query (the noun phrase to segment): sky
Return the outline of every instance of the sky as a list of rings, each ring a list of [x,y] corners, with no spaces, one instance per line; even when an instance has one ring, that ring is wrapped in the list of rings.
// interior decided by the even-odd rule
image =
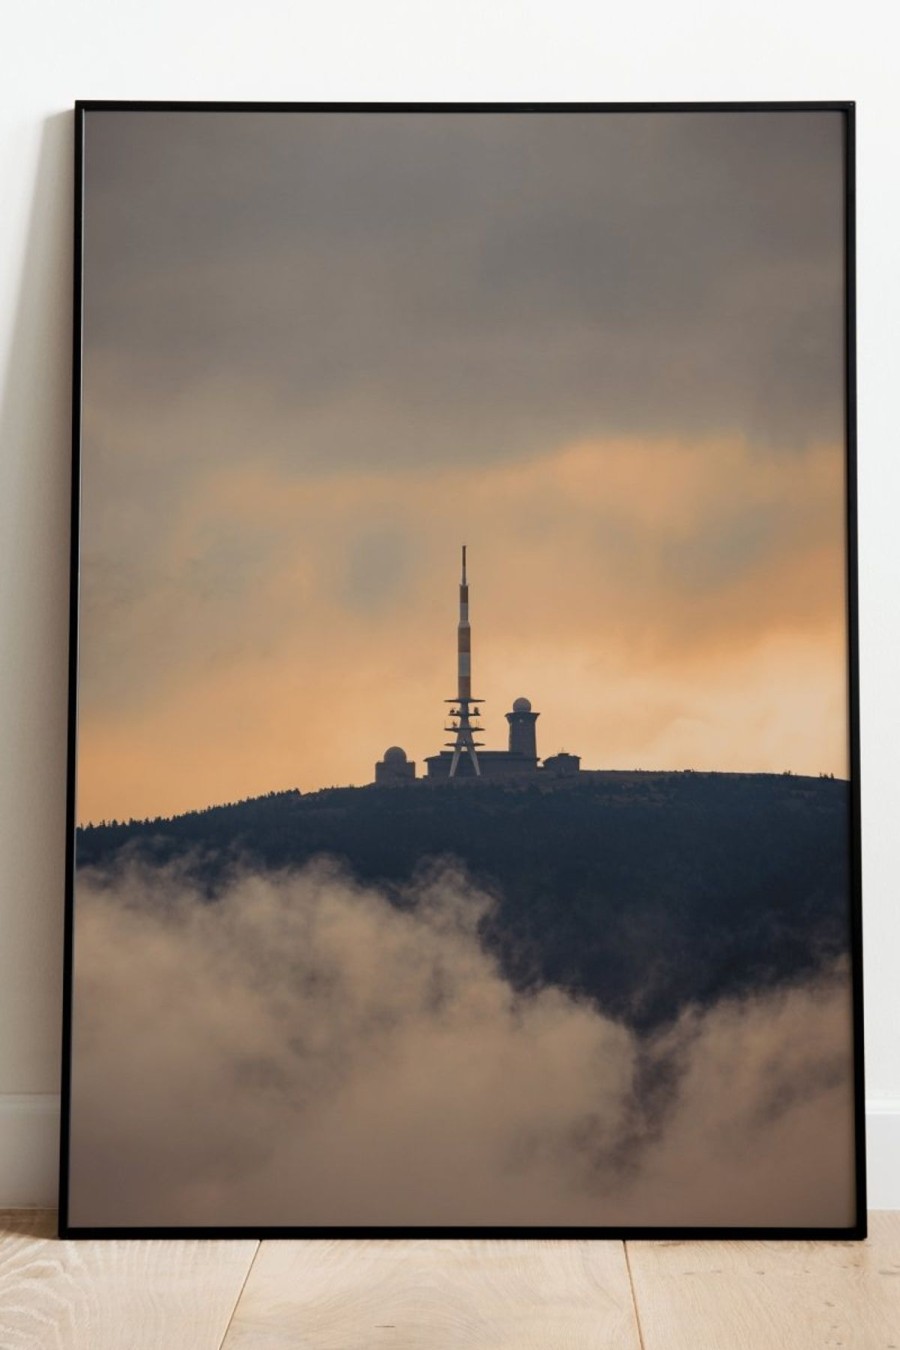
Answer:
[[[468,544],[474,680],[490,748],[505,745],[505,711],[523,694],[536,708],[539,753],[570,750],[589,768],[706,769],[847,774],[843,316],[842,122],[838,113],[519,114],[310,114],[136,113],[88,112],[85,154],[84,325],[78,819],[160,816],[286,788],[369,782],[386,745],[401,744],[418,764],[442,747],[443,701],[454,693],[459,544]]]

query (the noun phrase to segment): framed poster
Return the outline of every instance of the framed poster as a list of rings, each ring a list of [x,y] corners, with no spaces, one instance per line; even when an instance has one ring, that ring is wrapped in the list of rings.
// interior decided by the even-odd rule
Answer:
[[[69,875],[61,1222],[63,1234],[864,1235],[854,517],[852,105],[299,106],[82,103],[76,109],[78,183]]]

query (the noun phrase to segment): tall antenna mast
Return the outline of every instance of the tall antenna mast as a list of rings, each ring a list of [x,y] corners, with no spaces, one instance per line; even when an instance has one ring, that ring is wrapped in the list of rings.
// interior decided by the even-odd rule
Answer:
[[[456,699],[445,701],[454,705],[449,711],[450,725],[445,727],[445,731],[453,734],[454,740],[445,744],[454,751],[449,772],[450,779],[456,776],[462,755],[467,755],[476,776],[482,776],[476,749],[484,743],[475,741],[474,733],[484,730],[471,720],[480,716],[479,708],[471,706],[481,701],[473,698],[471,694],[471,634],[468,610],[468,589],[466,563],[466,545],[462,544],[462,568],[459,592],[459,617],[457,633],[457,661],[458,683]]]

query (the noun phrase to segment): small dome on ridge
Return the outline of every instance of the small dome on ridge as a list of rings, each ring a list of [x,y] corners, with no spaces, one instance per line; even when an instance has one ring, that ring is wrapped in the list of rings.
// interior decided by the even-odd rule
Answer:
[[[532,705],[529,699],[525,697],[517,697],[513,704],[513,712],[530,712],[532,709]]]
[[[407,763],[407,756],[405,750],[398,746],[390,746],[384,753],[384,763]]]

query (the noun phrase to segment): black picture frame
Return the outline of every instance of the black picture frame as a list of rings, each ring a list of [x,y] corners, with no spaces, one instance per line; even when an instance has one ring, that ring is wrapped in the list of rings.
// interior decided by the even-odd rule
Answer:
[[[75,149],[71,561],[69,628],[69,673],[64,972],[64,1016],[62,1050],[59,1233],[64,1238],[389,1238],[396,1237],[585,1239],[725,1239],[863,1239],[866,1235],[866,1198],[863,1023],[856,465],[855,105],[854,101],[562,103],[306,103],[79,100],[74,109]],[[383,1224],[287,1225],[110,1225],[74,1223],[70,1208],[76,882],[76,786],[78,766],[79,583],[82,571],[83,378],[85,151],[87,121],[92,115],[110,113],[133,115],[163,113],[311,114],[448,114],[461,117],[585,113],[613,117],[624,114],[739,113],[834,113],[842,119],[844,156],[844,299],[847,653],[849,765],[848,855],[850,883],[848,902],[852,1004],[855,1221],[838,1227],[668,1224],[650,1226],[470,1225]]]

